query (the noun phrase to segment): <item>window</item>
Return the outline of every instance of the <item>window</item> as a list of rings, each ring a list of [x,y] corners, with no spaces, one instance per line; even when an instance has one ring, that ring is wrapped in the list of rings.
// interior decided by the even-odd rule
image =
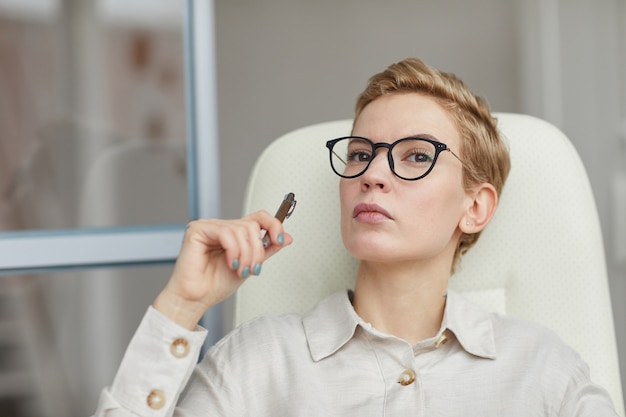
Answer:
[[[7,92],[0,99],[0,252],[0,271],[7,273],[53,268],[162,262],[171,262],[177,253],[184,224],[191,218],[218,215],[218,181],[212,38],[212,4],[206,2],[166,0],[126,2],[115,0],[94,0],[86,2],[64,2],[40,0],[31,4],[12,0],[0,0],[0,29],[3,41],[0,47],[0,83]],[[199,108],[203,118],[194,117]]]
[[[0,321],[5,324],[0,331],[0,380],[14,383],[1,385],[0,406],[18,416],[41,415],[41,409],[52,415],[92,415],[100,388],[110,383],[124,349],[143,312],[166,281],[180,246],[184,227],[190,218],[217,216],[219,204],[215,98],[212,2],[204,0],[98,0],[80,1],[46,0],[0,0],[0,117]],[[45,369],[53,374],[36,372],[38,361],[55,364]]]

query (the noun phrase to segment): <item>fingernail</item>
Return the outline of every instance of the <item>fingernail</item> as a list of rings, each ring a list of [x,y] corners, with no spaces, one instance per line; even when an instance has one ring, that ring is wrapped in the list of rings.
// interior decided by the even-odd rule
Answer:
[[[248,278],[250,274],[250,269],[249,267],[245,267],[242,272],[242,278]]]
[[[239,261],[240,260],[236,259],[233,261],[232,268],[233,270],[237,270],[239,267]]]
[[[258,263],[254,266],[253,270],[253,274],[258,276],[259,275],[261,271],[262,265],[261,263]]]
[[[277,238],[278,242],[281,246],[284,244],[284,237],[282,233],[280,233]]]

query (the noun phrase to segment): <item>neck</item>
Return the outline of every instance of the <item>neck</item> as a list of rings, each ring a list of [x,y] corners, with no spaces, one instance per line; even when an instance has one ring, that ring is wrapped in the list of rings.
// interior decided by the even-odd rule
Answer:
[[[421,340],[435,336],[440,328],[443,317],[446,299],[447,281],[450,273],[439,268],[417,269],[415,265],[401,265],[375,264],[363,261],[358,268],[354,297],[354,308],[361,318],[380,331],[393,335],[413,344]]]

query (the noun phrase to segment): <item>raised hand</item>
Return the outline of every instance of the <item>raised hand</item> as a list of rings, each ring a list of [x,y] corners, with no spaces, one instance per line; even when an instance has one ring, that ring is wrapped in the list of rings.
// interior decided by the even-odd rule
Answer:
[[[292,237],[285,233],[281,222],[265,211],[259,211],[243,218],[234,220],[209,219],[190,222],[185,232],[184,240],[170,280],[154,302],[153,307],[182,326],[193,329],[206,310],[224,300],[234,293],[238,287],[244,283],[246,278],[261,273],[263,263],[270,257],[284,247],[292,243]],[[261,240],[262,230],[266,230],[270,237],[271,244],[265,249]]]

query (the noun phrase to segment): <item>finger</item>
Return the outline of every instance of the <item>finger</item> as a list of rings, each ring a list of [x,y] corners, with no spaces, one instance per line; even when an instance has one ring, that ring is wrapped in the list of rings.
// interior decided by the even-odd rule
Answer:
[[[238,275],[242,277],[246,277],[245,265],[249,264],[250,252],[251,254],[248,232],[244,222],[229,220],[211,220],[203,223],[205,235],[206,248],[218,256],[222,256],[225,264]]]
[[[262,232],[259,224],[255,221],[250,221],[247,226],[248,227],[248,231],[251,254],[249,266],[250,275],[258,275],[261,273],[262,265],[266,258],[265,248],[262,241]]]
[[[268,212],[264,210],[260,210],[249,215],[243,218],[244,221],[249,221],[257,223],[260,229],[267,230],[275,220],[276,221],[278,220]]]
[[[236,233],[232,228],[224,227],[218,235],[218,240],[224,252],[225,263],[234,271],[239,271],[241,262],[241,244]]]
[[[250,230],[250,225],[243,224],[239,224],[234,231],[237,241],[238,261],[238,273],[241,278],[248,278],[251,274],[251,265],[253,257],[253,248],[254,240],[258,239],[259,228],[257,227],[256,237],[254,231]]]
[[[283,237],[283,243],[282,245],[278,244],[273,244],[269,246],[269,247],[265,249],[265,259],[267,260],[278,252],[285,248],[293,243],[293,237],[288,233],[284,232],[282,233]]]
[[[281,221],[272,216],[266,211],[258,211],[260,212],[253,213],[250,217],[255,221],[259,223],[260,227],[264,230],[266,235],[269,242],[268,247],[271,245],[279,245],[279,246],[284,244],[284,227]]]
[[[282,246],[286,244],[285,237],[286,233],[283,224],[277,221],[271,226],[269,228],[266,232],[269,240],[269,246]]]

